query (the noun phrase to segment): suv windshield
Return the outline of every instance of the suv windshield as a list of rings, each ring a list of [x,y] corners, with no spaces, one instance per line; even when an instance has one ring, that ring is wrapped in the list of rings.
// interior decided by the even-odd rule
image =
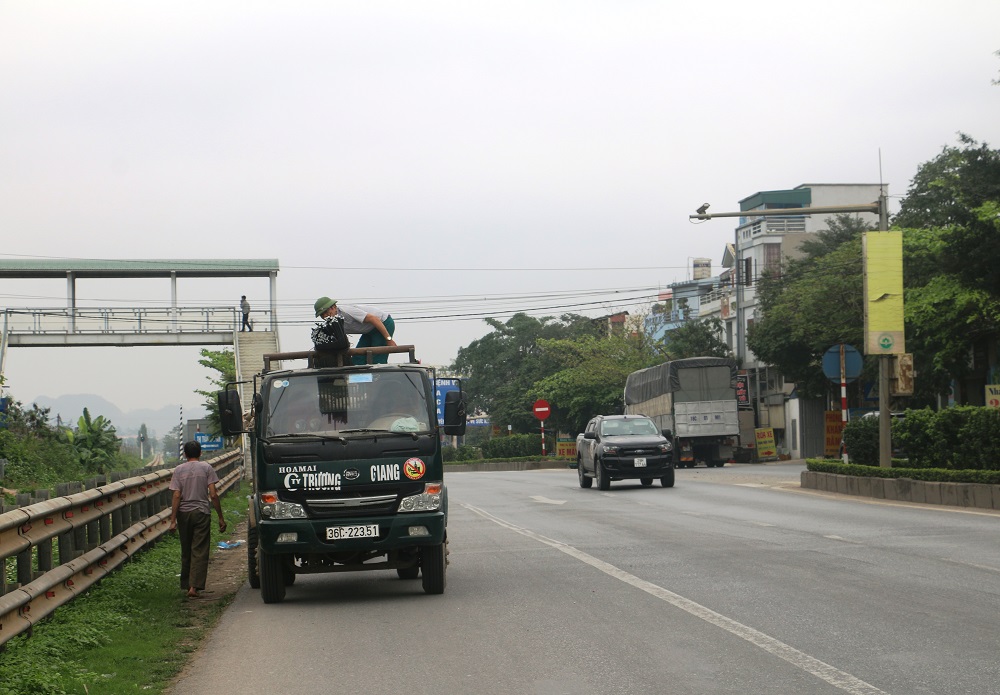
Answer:
[[[658,435],[659,431],[656,426],[651,420],[644,418],[629,418],[631,419],[608,420],[603,421],[601,425],[601,434],[604,436],[643,436]]]
[[[349,431],[430,432],[434,416],[420,373],[415,371],[396,371],[386,373],[366,372],[332,375],[313,374],[295,375],[274,379],[264,393],[265,433],[267,437],[292,434],[315,434],[326,435]]]

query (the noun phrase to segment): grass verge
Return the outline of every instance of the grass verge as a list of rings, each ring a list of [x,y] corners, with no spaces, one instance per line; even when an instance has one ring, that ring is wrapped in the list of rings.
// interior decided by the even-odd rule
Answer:
[[[190,653],[194,651],[231,601],[236,589],[230,587],[215,601],[186,601],[179,584],[180,544],[175,534],[167,534],[154,546],[34,627],[32,638],[22,634],[8,642],[0,656],[0,695],[30,695],[162,693],[184,666]],[[221,500],[230,531],[220,535],[213,518],[213,549],[218,541],[229,539],[246,514],[246,496],[234,491]],[[213,585],[211,568],[208,583]]]

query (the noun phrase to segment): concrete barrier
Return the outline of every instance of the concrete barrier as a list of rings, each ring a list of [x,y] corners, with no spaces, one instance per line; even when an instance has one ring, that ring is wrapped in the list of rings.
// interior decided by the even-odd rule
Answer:
[[[548,461],[544,460],[534,460],[530,461],[494,462],[445,463],[445,474],[456,472],[477,472],[516,471],[550,469],[564,469],[569,467],[569,462],[565,460]]]
[[[800,485],[804,488],[855,496],[930,504],[1000,510],[1000,485],[922,481],[905,478],[883,478],[860,476],[851,476],[813,471],[803,471],[800,477]]]

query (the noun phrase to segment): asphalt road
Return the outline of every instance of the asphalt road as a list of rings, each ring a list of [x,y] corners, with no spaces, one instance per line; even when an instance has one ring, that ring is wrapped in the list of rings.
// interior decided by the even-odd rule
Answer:
[[[227,694],[254,691],[309,694],[356,693],[704,694],[837,694],[1000,693],[1000,515],[988,512],[879,502],[798,490],[799,464],[678,470],[674,489],[615,482],[609,492],[579,489],[574,470],[450,474],[448,481],[450,500],[448,588],[443,596],[423,595],[419,581],[398,580],[393,572],[301,576],[280,605],[263,605],[257,592],[245,586],[173,692]]]

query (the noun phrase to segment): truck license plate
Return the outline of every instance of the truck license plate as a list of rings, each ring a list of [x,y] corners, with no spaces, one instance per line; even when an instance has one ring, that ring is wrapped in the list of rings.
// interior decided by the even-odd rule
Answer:
[[[634,458],[634,466],[637,467],[646,467],[646,458],[642,457],[638,458]]]
[[[327,527],[326,532],[326,540],[336,540],[356,538],[377,538],[379,534],[379,527],[374,523],[369,525],[341,526]]]

